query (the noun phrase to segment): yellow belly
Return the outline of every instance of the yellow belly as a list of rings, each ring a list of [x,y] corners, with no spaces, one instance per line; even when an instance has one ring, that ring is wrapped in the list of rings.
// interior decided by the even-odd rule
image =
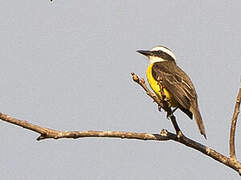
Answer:
[[[153,78],[152,73],[152,68],[153,64],[150,64],[147,69],[146,74],[148,82],[150,86],[155,93],[159,98],[162,98],[160,86],[159,86],[157,81]],[[163,88],[163,91],[165,95],[167,100],[168,100],[172,107],[177,107],[178,105],[178,103],[168,91],[167,89]]]

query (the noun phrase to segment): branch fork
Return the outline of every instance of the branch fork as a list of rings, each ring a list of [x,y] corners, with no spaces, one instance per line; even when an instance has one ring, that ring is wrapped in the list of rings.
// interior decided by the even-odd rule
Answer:
[[[52,139],[71,138],[75,139],[79,138],[94,137],[105,137],[112,138],[129,139],[144,140],[165,141],[172,140],[194,149],[204,154],[225,165],[235,170],[241,175],[241,163],[237,159],[235,153],[235,136],[236,124],[239,113],[241,98],[241,86],[240,86],[234,110],[230,132],[230,142],[229,140],[230,148],[230,158],[218,152],[211,148],[193,140],[183,135],[180,130],[176,121],[175,117],[172,113],[171,109],[168,104],[168,102],[164,100],[160,100],[153,92],[148,89],[143,78],[139,78],[136,74],[132,73],[133,81],[140,85],[145,91],[147,95],[153,99],[153,101],[157,103],[159,108],[160,107],[168,113],[169,111],[171,121],[175,129],[176,134],[172,133],[167,130],[163,129],[160,134],[140,133],[133,132],[115,131],[95,131],[91,130],[87,131],[61,131],[43,127],[36,125],[30,123],[24,120],[21,120],[14,118],[0,112],[0,118],[1,120],[24,128],[35,132],[41,134],[37,139],[38,141],[46,139]]]

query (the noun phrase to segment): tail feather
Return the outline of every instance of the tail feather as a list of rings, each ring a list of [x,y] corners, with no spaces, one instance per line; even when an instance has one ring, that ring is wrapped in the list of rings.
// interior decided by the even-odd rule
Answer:
[[[194,117],[195,120],[198,126],[200,132],[205,138],[206,139],[207,139],[205,131],[204,123],[203,123],[201,115],[198,108],[197,103],[196,103],[190,107],[190,111],[193,113]]]

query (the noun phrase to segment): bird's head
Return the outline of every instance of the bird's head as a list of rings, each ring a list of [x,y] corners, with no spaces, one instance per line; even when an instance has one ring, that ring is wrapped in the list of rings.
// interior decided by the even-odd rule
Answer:
[[[166,47],[162,46],[157,46],[155,47],[150,50],[137,50],[137,52],[143,55],[147,56],[151,64],[152,63],[157,62],[170,61],[174,61],[175,63],[176,58],[174,54],[171,50]]]

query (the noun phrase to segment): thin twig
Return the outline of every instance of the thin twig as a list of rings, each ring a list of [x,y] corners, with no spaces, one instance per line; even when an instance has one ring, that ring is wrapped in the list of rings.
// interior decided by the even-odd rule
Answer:
[[[236,100],[234,111],[232,118],[230,133],[230,158],[233,158],[231,159],[236,160],[237,158],[236,159],[235,148],[235,136],[236,126],[237,118],[239,114],[240,110],[239,112],[240,107],[241,97],[241,84],[240,82],[240,86],[238,94]]]

